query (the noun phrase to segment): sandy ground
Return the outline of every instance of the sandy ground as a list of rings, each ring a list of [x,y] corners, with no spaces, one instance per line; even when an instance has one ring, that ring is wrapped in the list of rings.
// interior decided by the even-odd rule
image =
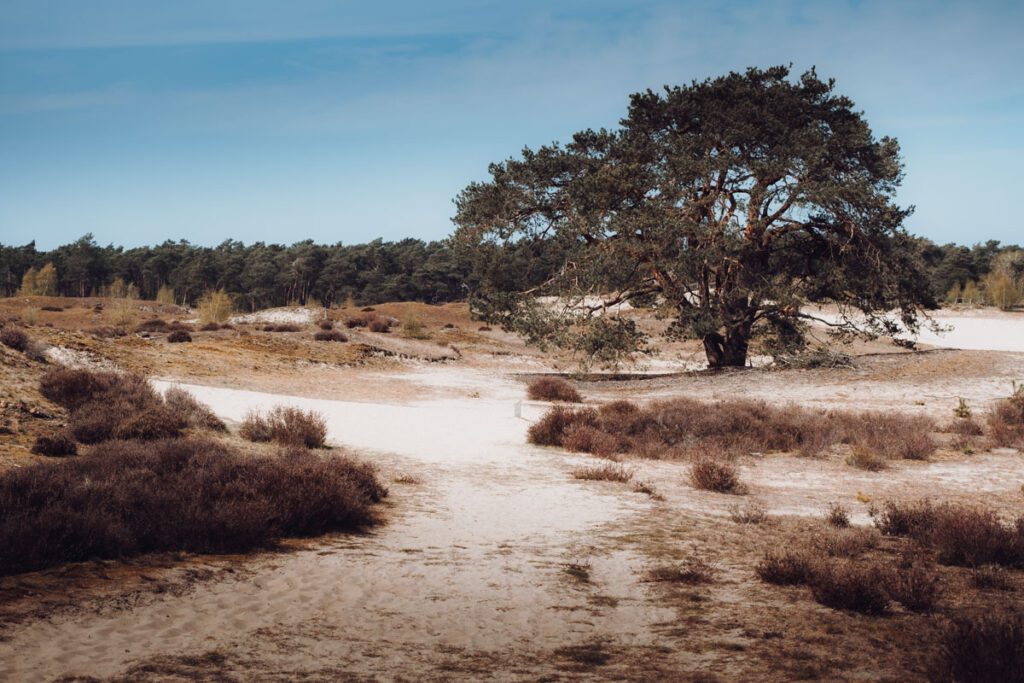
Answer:
[[[822,530],[821,513],[830,502],[840,502],[866,527],[870,503],[926,497],[989,504],[1008,520],[1024,512],[1024,457],[1007,449],[968,456],[945,450],[928,462],[898,463],[880,473],[857,471],[836,458],[750,457],[740,464],[751,494],[742,498],[696,491],[687,484],[685,462],[629,460],[624,464],[658,492],[660,500],[618,483],[575,481],[570,471],[594,460],[526,444],[526,429],[548,406],[523,399],[529,374],[570,366],[565,359],[540,360],[499,336],[438,330],[462,341],[461,358],[439,364],[420,357],[357,365],[291,363],[292,354],[327,352],[279,337],[211,337],[187,349],[131,342],[107,352],[88,343],[53,358],[139,364],[162,377],[156,385],[181,384],[230,422],[250,411],[282,404],[317,410],[328,419],[330,440],[377,464],[391,488],[383,525],[367,535],[339,535],[290,545],[290,550],[238,558],[192,558],[97,564],[0,580],[0,599],[10,620],[0,626],[0,681],[46,681],[69,677],[138,680],[720,680],[923,680],[933,632],[948,614],[1020,603],[1024,582],[1013,593],[969,592],[965,569],[943,568],[947,595],[936,617],[897,612],[877,620],[823,608],[799,590],[764,585],[752,577],[762,551]],[[757,397],[783,404],[917,412],[948,420],[958,397],[966,397],[979,413],[1024,377],[1024,354],[995,350],[862,355],[852,370],[758,370],[588,378],[578,384],[588,400]],[[696,556],[707,559],[716,570],[713,584],[698,587],[649,583],[644,572]],[[980,316],[961,316],[962,334],[1000,346],[1024,338],[1024,320],[996,315],[1003,328]],[[757,503],[772,515],[767,525],[740,525],[729,520],[736,507]],[[893,540],[882,540],[879,552],[896,558],[902,550]],[[589,567],[586,578],[566,571],[570,563]],[[231,367],[218,343],[244,361]],[[157,350],[175,362],[156,364]],[[414,344],[388,338],[379,344]]]

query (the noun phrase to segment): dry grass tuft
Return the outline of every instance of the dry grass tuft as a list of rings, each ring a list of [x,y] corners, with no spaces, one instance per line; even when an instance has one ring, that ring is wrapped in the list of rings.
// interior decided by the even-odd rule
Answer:
[[[703,458],[692,464],[689,470],[689,478],[691,483],[695,488],[727,494],[740,495],[747,493],[747,487],[740,481],[737,469],[732,464],[708,458]]]
[[[743,506],[737,505],[732,506],[729,511],[730,519],[736,523],[757,525],[766,522],[768,518],[768,512],[764,505],[760,503],[752,502]]]
[[[242,422],[239,433],[242,438],[256,442],[268,442],[273,441],[284,445],[303,446],[309,448],[324,448],[327,431],[326,422],[323,416],[313,411],[304,411],[291,407],[278,406],[273,408],[264,416],[257,412],[250,412]]]
[[[307,451],[291,451],[275,457],[246,457],[217,442],[192,439],[174,439],[145,444],[138,442],[111,442],[95,447],[87,456],[12,470],[0,476],[0,576],[95,558],[117,558],[162,551],[229,553],[270,546],[281,537],[316,535],[332,531],[359,529],[374,522],[371,506],[387,494],[369,467],[341,457],[323,459]]]
[[[527,390],[528,396],[531,400],[550,401],[557,401],[571,403],[580,403],[583,399],[579,392],[567,381],[558,377],[542,377],[530,383]]]
[[[598,481],[609,481],[625,483],[629,482],[633,476],[633,471],[617,464],[606,464],[604,465],[584,467],[573,470],[572,475],[575,479]]]

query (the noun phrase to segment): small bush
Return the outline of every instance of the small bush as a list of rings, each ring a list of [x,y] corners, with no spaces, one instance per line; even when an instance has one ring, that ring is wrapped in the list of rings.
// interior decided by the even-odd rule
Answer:
[[[933,566],[919,563],[915,563],[907,567],[900,567],[893,570],[886,576],[885,589],[891,598],[910,611],[919,612],[929,612],[934,609],[940,592],[939,575]]]
[[[301,446],[309,448],[322,448],[325,443],[327,431],[325,418],[313,411],[304,411],[291,407],[278,406],[273,408],[264,416],[256,412],[249,413],[244,420],[239,431],[242,438],[256,442],[272,441],[286,445]]]
[[[331,329],[332,330],[322,330],[315,333],[313,338],[317,341],[342,342],[348,342],[348,337],[339,331]]]
[[[77,455],[77,445],[71,436],[67,432],[61,431],[48,435],[42,435],[37,437],[31,449],[32,453],[46,456],[59,457]]]
[[[108,390],[118,382],[118,374],[107,372],[98,372],[80,369],[56,368],[45,373],[40,381],[40,391],[43,396],[68,410],[73,411],[99,394]]]
[[[829,504],[826,514],[826,520],[828,524],[836,528],[846,528],[850,526],[849,512],[843,506],[834,502]]]
[[[588,425],[582,424],[572,424],[566,430],[561,445],[570,451],[587,453],[602,457],[610,457],[619,451],[618,440],[610,434]]]
[[[848,610],[871,615],[881,615],[887,611],[890,599],[884,587],[884,577],[882,572],[876,565],[858,565],[850,563],[818,564],[811,581],[811,589],[815,600],[824,605],[836,609]]]
[[[811,582],[815,574],[815,562],[807,552],[787,550],[787,551],[767,551],[762,559],[755,567],[755,571],[758,577],[765,582],[777,585],[805,585]]]
[[[389,321],[382,319],[377,319],[370,321],[367,327],[370,332],[379,333],[389,333],[390,331],[391,325]]]
[[[817,536],[813,542],[816,549],[829,556],[836,557],[850,558],[859,556],[876,547],[878,543],[877,531],[860,528],[853,529],[842,529]]]
[[[865,446],[859,445],[855,445],[851,454],[846,461],[849,465],[865,470],[875,472],[883,470],[888,467],[888,463],[886,459],[876,452]]]
[[[167,342],[172,344],[177,343],[188,343],[192,342],[192,338],[188,331],[181,330],[177,330],[170,333],[167,337]]]
[[[218,331],[221,329],[221,325],[216,322],[209,322],[202,325],[199,329],[201,331]]]
[[[272,324],[266,325],[261,329],[266,332],[283,333],[299,332],[302,328],[298,325],[290,323],[282,323],[280,324]]]
[[[96,447],[86,456],[25,467],[0,474],[0,576],[96,558],[120,558],[161,551],[228,553],[272,546],[279,538],[358,529],[374,523],[371,506],[387,494],[370,468],[343,457],[325,459],[306,451],[293,451],[274,457],[245,456],[220,443],[193,439],[177,439],[144,444],[137,442],[110,442]]]
[[[981,589],[990,589],[1006,591],[1012,591],[1015,587],[1008,571],[1001,566],[988,564],[975,568],[971,574],[971,582],[974,587]]]
[[[405,337],[413,339],[428,339],[430,335],[428,334],[424,325],[414,314],[409,313],[401,320],[401,334]]]
[[[225,423],[213,413],[209,407],[201,403],[189,392],[179,387],[169,387],[164,394],[164,400],[168,408],[183,418],[189,427],[222,432],[227,431]]]
[[[165,332],[168,328],[168,323],[160,318],[144,321],[135,327],[135,332]]]
[[[1024,613],[1017,612],[1003,615],[995,614],[957,617],[945,628],[940,641],[939,651],[930,673],[930,680],[947,683],[1024,683]]]
[[[540,420],[530,426],[528,430],[528,441],[533,444],[545,446],[562,446],[568,428],[572,425],[595,423],[597,419],[597,412],[592,410],[584,411],[576,411],[560,406],[556,406],[545,414]]]
[[[714,568],[699,556],[689,559],[679,566],[665,566],[653,568],[646,573],[646,581],[657,582],[681,583],[690,585],[712,583],[714,579]]]
[[[334,323],[330,320],[325,319],[318,322],[318,327],[322,330],[328,331],[334,329]]]
[[[64,308],[57,306],[42,306],[41,309],[42,311],[53,312],[63,312]]]
[[[233,304],[231,296],[222,289],[207,292],[197,303],[197,311],[200,321],[204,323],[224,323],[228,321],[233,311]]]
[[[620,465],[614,464],[607,464],[605,465],[584,467],[573,470],[572,474],[575,479],[605,481],[611,481],[625,483],[629,482],[633,476],[633,472]]]
[[[739,524],[762,524],[767,520],[768,516],[767,510],[762,504],[756,503],[750,503],[744,506],[736,505],[730,508],[729,514],[731,520]]]
[[[990,433],[993,441],[999,446],[1024,449],[1024,385],[1015,385],[1013,395],[996,403],[988,418]]]
[[[582,403],[582,397],[576,389],[565,380],[557,377],[543,377],[530,383],[527,390],[528,396],[531,400],[552,401],[558,401],[572,403]]]
[[[488,326],[480,326],[478,329],[479,332],[491,332],[492,328]]]
[[[730,494],[741,495],[747,492],[746,487],[740,482],[737,470],[732,464],[706,458],[697,461],[690,467],[689,476],[692,485],[698,489]]]
[[[99,326],[95,326],[87,329],[86,332],[97,338],[107,339],[110,338],[118,338],[126,336],[126,332],[124,328],[106,325]]]
[[[27,334],[19,329],[11,327],[5,327],[0,330],[0,343],[18,352],[23,352],[27,350],[30,344],[30,340]]]
[[[875,525],[883,534],[891,536],[922,536],[932,525],[936,517],[936,508],[926,499],[914,503],[902,504],[891,502],[886,502],[881,511],[872,508],[871,513]]]

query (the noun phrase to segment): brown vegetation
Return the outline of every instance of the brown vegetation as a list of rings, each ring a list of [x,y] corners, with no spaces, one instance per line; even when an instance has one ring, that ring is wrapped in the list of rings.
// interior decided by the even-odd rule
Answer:
[[[989,614],[977,616],[962,616],[954,619],[944,630],[939,651],[930,673],[930,680],[943,683],[1024,683],[1024,613],[1018,612],[1009,614]]]
[[[167,343],[188,343],[192,342],[192,338],[188,331],[181,330],[176,330],[167,335]]]
[[[302,327],[292,323],[281,323],[277,324],[272,324],[264,325],[261,329],[266,332],[284,333],[288,333],[301,331]]]
[[[264,416],[257,412],[250,412],[243,421],[239,433],[244,439],[255,442],[268,442],[272,441],[285,445],[303,446],[309,448],[322,448],[325,443],[327,431],[325,418],[313,411],[304,411],[291,407],[278,406],[273,408]]]
[[[592,452],[594,443],[615,444],[615,449],[603,445],[602,450],[658,458],[684,457],[716,452],[731,456],[759,452],[796,452],[808,456],[819,455],[842,443],[853,447],[854,458],[866,458],[879,464],[894,458],[922,459],[937,448],[930,434],[936,427],[928,418],[867,412],[861,413],[814,411],[797,407],[776,408],[761,401],[739,400],[707,403],[685,398],[655,402],[643,408],[625,400],[608,403],[597,409],[554,407],[530,428],[529,436],[531,443],[562,447],[583,452]],[[606,435],[602,441],[595,431]],[[580,427],[587,427],[581,438]]]
[[[1012,395],[997,402],[988,418],[988,422],[992,440],[1000,446],[1024,449],[1024,385],[1016,386]]]
[[[166,406],[183,418],[189,427],[223,432],[227,430],[225,423],[213,413],[209,407],[201,403],[190,393],[179,387],[171,387],[164,392],[164,399]]]
[[[712,583],[714,579],[714,568],[701,557],[691,557],[680,565],[654,567],[646,573],[646,580],[653,582],[661,582],[680,583],[692,585],[697,584]]]
[[[530,383],[527,390],[528,396],[531,400],[548,401],[556,401],[572,403],[580,403],[583,399],[579,392],[567,381],[559,377],[542,377]]]
[[[949,565],[976,567],[989,564],[1024,567],[1024,517],[1019,518],[1014,526],[1002,523],[993,511],[973,506],[950,504],[933,505],[926,500],[908,504],[886,503],[881,511],[874,511],[876,526],[886,535],[909,537],[934,551],[939,562]]]
[[[37,437],[30,452],[40,455],[55,457],[60,457],[73,455],[77,455],[77,445],[71,435],[64,431],[59,431],[52,434],[44,435]]]
[[[605,481],[611,481],[625,483],[629,482],[632,478],[634,473],[620,465],[614,464],[608,464],[604,465],[583,467],[573,470],[572,474],[575,479]]]
[[[348,337],[339,331],[331,329],[318,331],[314,335],[314,339],[317,341],[340,342],[348,342]]]
[[[696,488],[721,493],[740,495],[747,493],[747,487],[740,481],[738,472],[732,464],[709,458],[701,458],[692,464],[689,470],[689,478],[692,485]]]
[[[21,330],[14,327],[5,327],[0,330],[0,343],[16,351],[23,352],[27,350],[30,344],[30,340],[27,334]]]
[[[206,440],[180,439],[143,444],[136,442],[110,442],[94,448],[88,455],[54,463],[40,463],[0,475],[0,576],[93,558],[118,558],[159,551],[222,553],[269,546],[282,537],[311,535],[363,527],[374,521],[370,506],[387,494],[370,468],[343,457],[325,459],[304,450],[289,451],[274,457],[244,456],[222,444]]]

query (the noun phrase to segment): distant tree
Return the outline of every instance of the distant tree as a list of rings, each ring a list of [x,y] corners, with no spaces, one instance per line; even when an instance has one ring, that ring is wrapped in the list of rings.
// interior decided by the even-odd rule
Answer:
[[[56,269],[52,262],[48,262],[37,272],[35,285],[37,293],[42,296],[57,296],[59,289],[58,278]]]
[[[643,336],[608,304],[657,302],[673,319],[670,334],[701,339],[710,367],[745,365],[750,341],[759,334],[770,344],[791,348],[802,345],[811,303],[837,303],[840,319],[825,321],[839,332],[872,335],[916,331],[923,322],[922,307],[934,305],[918,243],[901,226],[909,212],[893,202],[903,174],[898,144],[887,136],[877,140],[850,100],[833,92],[833,81],[821,81],[812,69],[793,82],[786,66],[735,73],[682,87],[635,94],[619,131],[582,131],[567,145],[554,144],[490,166],[490,181],[470,184],[457,198],[455,242],[463,252],[500,255],[534,249],[556,251],[559,261],[543,284],[523,291],[502,273],[481,273],[474,308],[535,342],[592,350],[595,336],[625,350],[642,344]],[[539,294],[556,297],[557,306],[537,302]],[[887,314],[896,310],[899,325]]]
[[[38,272],[33,266],[24,272],[18,294],[22,296],[35,296],[38,292]]]

